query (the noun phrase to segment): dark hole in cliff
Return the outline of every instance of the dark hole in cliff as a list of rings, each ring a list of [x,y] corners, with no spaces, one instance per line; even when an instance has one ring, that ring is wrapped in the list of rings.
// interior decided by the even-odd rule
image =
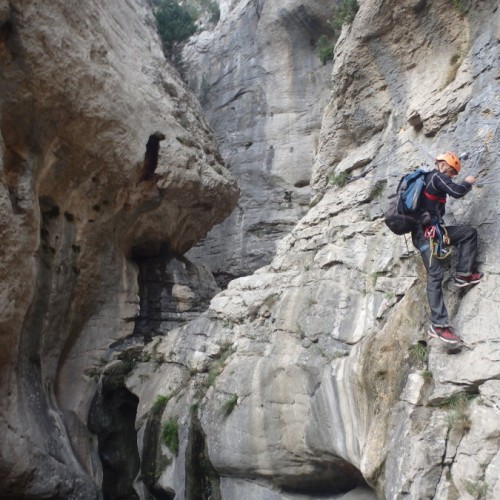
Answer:
[[[165,135],[162,133],[157,131],[150,135],[146,144],[146,149],[143,162],[142,169],[140,176],[139,181],[146,180],[152,178],[158,163],[160,145],[160,141],[165,140]]]
[[[3,43],[7,41],[10,36],[12,32],[12,24],[9,20],[0,26],[0,43]]]
[[[311,184],[309,179],[303,179],[298,181],[294,184],[295,187],[300,188],[305,187]]]
[[[162,249],[158,255],[150,255],[134,251],[131,256],[138,269],[139,303],[139,314],[135,321],[133,337],[142,337],[145,342],[149,342],[153,337],[166,334],[172,329],[194,319],[208,308],[211,299],[219,290],[216,283],[208,271],[204,272],[187,259],[181,256],[175,256],[166,249]]]
[[[339,458],[337,462],[323,462],[317,463],[315,472],[306,476],[301,476],[287,477],[285,483],[281,485],[285,492],[300,494],[306,494],[319,499],[325,497],[331,498],[332,495],[338,495],[346,493],[360,487],[365,490],[370,490],[361,473],[357,468]]]
[[[39,199],[40,210],[45,221],[47,219],[57,218],[60,214],[60,209],[53,200],[49,197],[45,196],[41,196]]]
[[[98,452],[103,471],[102,492],[104,500],[133,500],[139,498],[133,487],[134,480],[139,472],[140,463],[137,445],[137,434],[135,428],[135,421],[139,399],[124,387],[123,376],[114,376],[103,377],[101,385],[92,402],[89,413],[88,424],[89,429],[98,436]]]

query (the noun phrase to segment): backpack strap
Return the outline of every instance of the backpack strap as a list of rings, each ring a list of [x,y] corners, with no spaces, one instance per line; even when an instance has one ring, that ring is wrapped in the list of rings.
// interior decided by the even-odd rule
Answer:
[[[424,190],[423,193],[424,196],[431,201],[436,201],[443,204],[446,204],[446,197],[440,197],[436,195],[433,195]]]

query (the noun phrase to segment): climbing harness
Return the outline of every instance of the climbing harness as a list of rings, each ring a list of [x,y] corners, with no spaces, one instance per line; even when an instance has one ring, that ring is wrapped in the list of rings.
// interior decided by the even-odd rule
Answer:
[[[424,238],[429,240],[430,255],[429,260],[429,266],[431,265],[433,256],[441,260],[446,258],[450,255],[451,251],[449,247],[450,243],[450,239],[447,231],[445,227],[435,223],[436,224],[426,226],[424,230]]]

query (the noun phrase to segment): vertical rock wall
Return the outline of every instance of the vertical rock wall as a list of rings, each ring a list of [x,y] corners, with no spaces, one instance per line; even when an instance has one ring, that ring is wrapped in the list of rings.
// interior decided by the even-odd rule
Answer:
[[[330,93],[329,79],[331,64],[323,66],[316,54],[316,42],[320,35],[329,31],[327,23],[331,16],[333,3],[321,0],[275,2],[263,0],[244,0],[237,2],[220,1],[221,18],[215,29],[202,32],[187,44],[183,52],[186,74],[190,86],[196,92],[219,141],[222,155],[236,177],[241,188],[241,194],[237,208],[225,222],[214,229],[203,243],[189,253],[194,259],[208,263],[219,282],[224,285],[232,277],[245,275],[270,262],[278,241],[289,231],[307,210],[310,194],[311,167],[317,145],[322,113]]]
[[[155,29],[150,3],[142,0],[115,3],[5,0],[0,2],[0,223],[2,242],[0,250],[0,339],[1,419],[0,496],[7,498],[99,498],[102,473],[95,436],[87,429],[87,415],[96,387],[95,377],[105,361],[109,345],[132,334],[138,307],[137,267],[130,256],[140,254],[158,255],[165,248],[172,255],[182,254],[228,214],[236,203],[238,189],[225,169],[199,105],[164,58]],[[146,145],[152,136],[161,139],[156,174],[144,175],[155,159],[146,155]]]
[[[314,197],[311,209],[279,244],[273,261],[252,275],[232,281],[226,290],[213,298],[207,313],[147,349],[161,364],[153,374],[150,363],[140,363],[127,379],[127,387],[138,396],[139,437],[154,417],[153,404],[160,394],[166,397],[160,421],[175,422],[180,445],[176,451],[164,441],[156,445],[157,459],[157,487],[187,498],[192,422],[201,423],[210,467],[215,469],[222,498],[304,499],[331,498],[349,491],[347,498],[497,498],[499,489],[498,358],[497,270],[498,254],[498,170],[500,142],[496,129],[500,116],[498,96],[499,9],[495,1],[470,2],[467,15],[455,3],[444,0],[430,2],[364,0],[354,21],[339,39],[333,71],[334,93],[325,111],[312,182]],[[425,273],[419,255],[400,238],[389,233],[382,220],[388,194],[392,193],[402,172],[431,162],[437,151],[468,151],[472,158],[464,164],[463,173],[470,173],[481,149],[480,182],[465,199],[449,202],[447,221],[476,225],[480,241],[479,267],[487,275],[479,285],[463,294],[451,284],[456,254],[445,264],[444,290],[452,321],[468,346],[458,354],[448,354],[443,344],[426,336],[428,310],[425,295]],[[147,453],[151,442],[139,439],[141,454]]]

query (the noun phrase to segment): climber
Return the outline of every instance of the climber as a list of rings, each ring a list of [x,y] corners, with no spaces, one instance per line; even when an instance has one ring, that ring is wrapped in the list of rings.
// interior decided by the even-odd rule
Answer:
[[[459,246],[459,254],[454,283],[456,287],[466,287],[477,284],[483,275],[477,272],[473,272],[477,248],[477,231],[473,227],[465,226],[445,226],[442,218],[445,212],[446,195],[450,195],[454,198],[460,198],[469,192],[476,181],[475,176],[468,176],[461,182],[453,182],[453,178],[460,172],[461,164],[457,156],[451,151],[438,156],[435,160],[436,169],[425,175],[425,188],[421,201],[421,211],[420,222],[412,232],[412,240],[414,245],[419,251],[427,271],[427,295],[431,313],[431,323],[428,330],[428,334],[450,344],[458,344],[462,341],[452,330],[448,321],[448,313],[444,302],[442,288],[443,272],[440,260],[449,253],[443,251],[443,244]],[[438,252],[432,249],[436,232],[442,237],[443,241],[439,241],[437,246]]]

